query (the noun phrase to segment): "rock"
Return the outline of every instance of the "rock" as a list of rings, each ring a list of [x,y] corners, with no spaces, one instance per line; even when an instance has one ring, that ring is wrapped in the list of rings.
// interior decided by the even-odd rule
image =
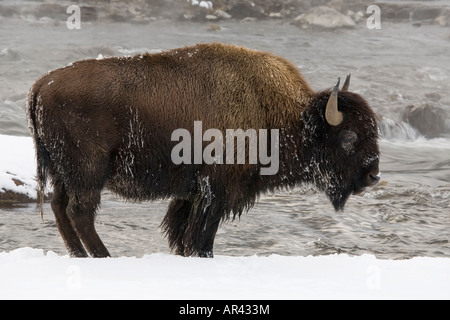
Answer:
[[[130,21],[131,24],[146,24],[151,23],[149,22],[153,20],[150,18],[148,18],[142,15],[136,15],[138,16],[134,16]]]
[[[326,29],[343,28],[355,28],[355,23],[352,18],[348,16],[343,14],[336,10],[329,7],[323,6],[318,6],[320,7],[315,7],[303,14],[294,19],[293,24],[303,28],[308,27],[314,27]]]
[[[80,9],[81,13],[81,17],[82,21],[97,21],[98,17],[98,12],[96,7],[90,6],[81,6]]]
[[[414,105],[407,106],[403,114],[403,120],[410,124],[413,127],[418,130],[421,134],[427,138],[435,138],[450,133],[450,128],[447,127],[446,120],[449,116],[444,109],[434,106],[430,104],[424,104],[419,106],[412,106]]]
[[[416,4],[412,3],[408,5],[404,5],[403,3],[382,3],[382,19],[389,21],[395,21],[399,22],[403,21],[434,21],[438,17],[442,15],[445,10],[438,6],[429,5],[423,4]]]
[[[434,20],[434,24],[441,25],[439,26],[445,27],[450,25],[450,15],[443,15],[436,17]]]
[[[5,207],[20,203],[32,203],[38,201],[35,199],[33,199],[24,194],[17,193],[9,190],[0,189],[0,207]]]
[[[219,25],[213,24],[208,26],[205,29],[208,31],[214,32],[222,30],[222,29]]]
[[[184,5],[175,5],[175,7],[183,7],[187,5],[185,8],[185,13],[181,16],[183,16],[184,20],[188,20],[196,22],[205,22],[213,20],[217,20],[217,17],[213,13],[213,3],[210,1],[204,1],[190,0],[186,1]],[[170,12],[172,9],[167,8],[167,12]]]
[[[270,18],[274,18],[279,19],[283,18],[283,16],[281,12],[272,12],[274,13],[270,13],[269,16]]]
[[[114,22],[125,22],[129,20],[129,18],[128,16],[124,14],[113,13],[107,17],[112,20]]]
[[[399,4],[383,4],[383,6],[381,10],[382,19],[386,21],[408,21],[413,20],[413,17],[412,17],[414,10],[412,7],[408,6],[403,6]]]
[[[24,194],[16,192],[10,190],[6,190],[2,188],[1,190],[0,188],[0,208],[15,206],[23,204],[32,203],[38,203],[38,199],[32,198]],[[52,199],[53,193],[50,193],[45,195],[43,200],[47,202]],[[21,185],[20,183],[24,184],[18,180],[13,182],[17,183],[15,184]]]
[[[0,191],[0,208],[3,207],[7,207],[15,204],[24,203],[30,203],[38,201],[24,194],[1,188]],[[16,186],[22,186],[26,184],[20,180],[16,178],[12,178],[11,180],[13,181]]]
[[[16,6],[11,6],[1,5],[0,8],[0,16],[7,17],[11,17],[20,15],[20,8]]]
[[[54,3],[43,3],[38,6],[33,12],[34,16],[38,19],[43,17],[47,17],[51,18],[55,20],[64,21],[67,19],[68,15],[66,11],[67,10],[67,6],[62,5]]]
[[[433,20],[440,15],[441,11],[441,7],[428,7],[425,6],[421,7],[417,7],[414,11],[414,19],[417,20]]]
[[[226,12],[222,10],[216,10],[214,14],[217,18],[222,19],[228,19],[232,18],[232,16]]]
[[[247,18],[243,18],[243,19],[239,21],[242,23],[252,23],[256,21],[257,21],[257,19],[253,17],[245,17]]]
[[[241,1],[243,2],[238,2],[232,5],[229,11],[229,12],[234,18],[239,19],[243,19],[248,17],[255,18],[262,18],[265,16],[263,11],[260,7],[255,5],[253,2],[247,1]]]
[[[190,14],[187,13],[183,15],[183,18],[186,20],[193,20],[195,16],[191,14]]]

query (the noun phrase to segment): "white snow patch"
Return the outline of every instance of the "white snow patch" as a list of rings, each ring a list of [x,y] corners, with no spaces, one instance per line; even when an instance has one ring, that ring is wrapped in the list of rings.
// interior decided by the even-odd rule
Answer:
[[[194,6],[198,5],[200,7],[212,10],[213,8],[213,2],[211,1],[206,1],[190,0],[186,0],[191,3],[192,6]]]
[[[156,254],[146,255],[140,258],[128,257],[101,259],[76,259],[58,255],[52,252],[44,253],[41,249],[21,248],[13,251],[0,253],[0,282],[2,286],[0,293],[0,299],[208,299],[446,299],[450,298],[450,258],[414,258],[410,260],[379,260],[371,255],[352,257],[345,255],[336,255],[313,257],[292,257],[273,255],[266,257],[240,257],[218,256],[213,259],[187,258],[166,254]]]
[[[0,135],[0,193],[9,190],[17,193],[24,194],[34,199],[37,197],[36,192],[37,184],[35,179],[36,173],[36,169],[34,145],[32,139],[29,137],[19,137],[3,135]],[[17,180],[23,183],[23,185],[16,185],[13,179]]]
[[[138,54],[149,53],[160,53],[164,51],[163,49],[158,49],[138,48],[130,49],[119,47],[117,47],[116,50],[122,55],[129,56],[133,56]]]

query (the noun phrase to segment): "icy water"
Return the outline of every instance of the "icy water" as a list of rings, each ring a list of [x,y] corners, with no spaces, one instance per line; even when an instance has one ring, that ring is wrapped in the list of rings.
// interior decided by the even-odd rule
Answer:
[[[325,196],[306,186],[296,189],[262,197],[254,208],[237,220],[223,223],[216,238],[215,255],[314,255],[338,253],[359,254],[370,253],[382,258],[397,259],[419,256],[450,256],[450,137],[428,140],[400,121],[402,110],[409,104],[419,105],[428,101],[428,97],[438,97],[432,102],[443,108],[450,108],[450,29],[424,25],[420,29],[407,24],[382,23],[382,30],[369,30],[362,25],[353,30],[341,30],[326,32],[304,31],[288,24],[273,22],[240,23],[220,22],[221,31],[208,31],[206,24],[155,22],[145,26],[114,23],[83,23],[81,30],[67,30],[65,22],[0,19],[0,134],[29,135],[24,109],[27,91],[34,81],[45,72],[68,64],[72,61],[99,56],[124,55],[178,47],[203,42],[225,42],[273,52],[293,61],[316,90],[331,87],[338,78],[352,72],[351,90],[363,95],[383,119],[381,147],[381,164],[382,180],[378,186],[350,199],[343,212],[335,212]],[[97,230],[113,256],[136,256],[156,252],[170,252],[159,228],[169,202],[161,201],[138,204],[122,201],[106,191],[97,222]],[[65,254],[65,249],[59,236],[49,204],[45,205],[44,223],[40,218],[37,207],[33,204],[0,209],[0,252],[28,246]]]

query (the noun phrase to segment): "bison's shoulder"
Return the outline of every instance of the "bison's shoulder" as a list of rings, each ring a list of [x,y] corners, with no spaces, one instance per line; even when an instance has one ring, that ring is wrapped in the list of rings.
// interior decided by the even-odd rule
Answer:
[[[215,43],[211,44],[204,44],[193,47],[200,52],[205,51],[204,58],[210,57],[217,68],[222,68],[225,75],[232,70],[234,76],[240,80],[250,84],[260,97],[267,99],[266,103],[283,98],[296,100],[302,103],[314,95],[314,92],[301,74],[299,69],[291,62],[284,58],[268,52],[253,50],[243,47],[232,45]]]

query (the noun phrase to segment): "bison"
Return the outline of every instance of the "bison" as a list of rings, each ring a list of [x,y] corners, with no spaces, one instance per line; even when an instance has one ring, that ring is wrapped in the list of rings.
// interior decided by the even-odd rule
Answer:
[[[377,183],[379,179],[378,129],[374,113],[362,96],[348,91],[350,76],[340,90],[338,82],[332,89],[314,92],[294,65],[281,57],[237,46],[213,43],[181,48],[158,53],[78,61],[46,74],[36,81],[28,94],[27,113],[36,149],[38,189],[41,200],[49,177],[53,188],[52,208],[58,229],[72,257],[108,257],[109,253],[95,230],[94,223],[103,188],[107,188],[124,198],[138,201],[170,198],[171,202],[161,225],[172,250],[183,256],[212,257],[214,239],[220,223],[251,208],[260,194],[297,186],[306,183],[313,184],[327,195],[336,210],[342,210],[349,196]],[[231,164],[190,162],[174,163],[171,154],[176,143],[171,134],[180,127],[193,134],[194,123],[202,122],[202,130],[213,128],[225,133],[227,129],[278,129],[277,149],[279,164],[275,173],[262,175],[260,169],[265,166],[261,161]],[[268,146],[275,140],[268,134]]]

